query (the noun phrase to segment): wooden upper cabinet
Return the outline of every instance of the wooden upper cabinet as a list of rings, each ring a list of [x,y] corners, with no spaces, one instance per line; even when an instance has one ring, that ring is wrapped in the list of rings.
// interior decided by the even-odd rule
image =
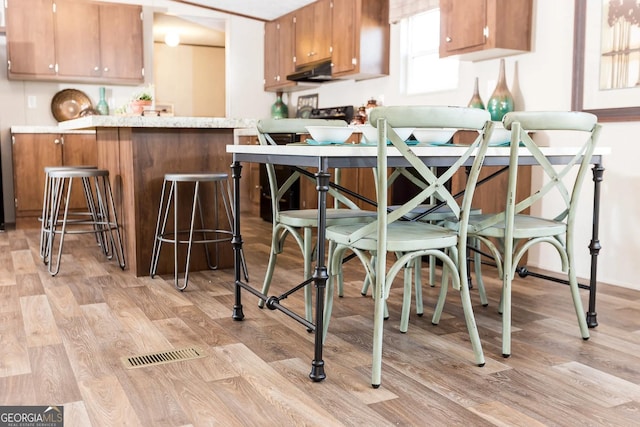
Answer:
[[[34,76],[39,75],[52,77],[56,75],[56,62],[54,44],[54,16],[52,0],[11,0],[7,3],[6,16],[7,63],[9,77],[16,76]]]
[[[285,77],[295,71],[294,54],[294,14],[288,14],[276,20],[265,23],[265,46],[264,50],[265,54],[265,90],[282,90],[285,88],[295,86],[295,82],[288,81]]]
[[[58,77],[101,77],[100,56],[99,8],[99,4],[78,0],[56,0],[55,40],[58,63]]]
[[[122,4],[101,3],[82,0],[9,0],[7,11],[7,33],[9,78],[132,84],[138,84],[144,81],[143,70],[143,56],[142,7]],[[22,49],[25,44],[30,47]]]
[[[452,55],[461,55],[462,60],[478,60],[496,58],[531,51],[531,36],[533,5],[531,0],[440,0],[440,58]]]
[[[142,10],[141,6],[103,3],[100,6],[100,48],[102,72],[102,77],[111,80],[127,80],[140,82],[144,81],[143,71],[144,67]]]
[[[295,65],[298,67],[312,63],[331,59],[331,0],[319,0],[295,11]]]
[[[349,76],[350,78],[361,79],[378,77],[389,74],[389,47],[390,27],[388,19],[389,11],[389,0],[334,0],[332,10],[332,76],[337,77]]]

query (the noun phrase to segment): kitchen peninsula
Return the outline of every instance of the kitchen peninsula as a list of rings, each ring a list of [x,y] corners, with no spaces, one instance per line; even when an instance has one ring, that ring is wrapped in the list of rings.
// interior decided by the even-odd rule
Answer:
[[[231,155],[226,153],[226,146],[234,143],[234,129],[255,128],[255,120],[246,119],[193,117],[97,116],[93,115],[59,123],[59,128],[64,130],[95,129],[97,144],[97,167],[109,170],[117,206],[118,219],[122,226],[124,233],[127,268],[137,276],[148,275],[164,173],[217,172],[230,173]],[[173,272],[172,250],[167,247],[162,252],[158,268],[158,274]],[[220,268],[233,267],[232,244],[220,244]],[[191,270],[206,269],[206,262],[196,247],[191,264]],[[186,194],[182,199],[186,209],[190,209],[190,197]],[[211,197],[203,196],[203,207],[211,206]],[[181,218],[188,219],[188,214],[182,214]],[[225,212],[220,204],[220,213]]]

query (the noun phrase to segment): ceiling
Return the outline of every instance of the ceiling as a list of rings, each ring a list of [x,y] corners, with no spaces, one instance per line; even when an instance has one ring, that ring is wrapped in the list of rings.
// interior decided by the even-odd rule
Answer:
[[[206,18],[199,16],[178,16],[156,13],[154,17],[153,36],[155,42],[164,42],[166,33],[173,32],[179,34],[181,44],[207,46],[225,46],[225,20],[217,18]],[[264,21],[269,21],[311,3],[316,0],[280,0],[276,1],[254,0],[173,0],[176,2],[201,7],[212,10]]]
[[[212,19],[199,17],[183,16],[177,16],[158,13],[154,13],[153,36],[153,41],[163,43],[167,33],[173,32],[179,35],[180,43],[184,45],[213,46],[220,47],[225,47],[225,23],[223,19]]]
[[[272,20],[315,1],[316,0],[279,0],[275,1],[261,0],[191,0],[187,1],[173,0],[179,3],[194,5],[199,5],[210,9],[234,14],[266,21]]]

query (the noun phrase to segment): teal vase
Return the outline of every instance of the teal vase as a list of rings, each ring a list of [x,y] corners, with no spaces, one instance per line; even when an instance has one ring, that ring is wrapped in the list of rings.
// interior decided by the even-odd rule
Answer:
[[[472,97],[468,104],[468,107],[481,109],[485,109],[485,106],[479,94],[479,82],[477,77],[476,76],[475,81],[474,92]]]
[[[513,97],[507,85],[505,73],[505,63],[504,59],[500,59],[500,68],[497,85],[487,104],[487,110],[490,112],[492,121],[501,121],[505,114],[514,110],[514,102]]]
[[[108,115],[109,113],[109,108],[105,98],[105,88],[100,86],[99,91],[100,96],[99,101],[96,106],[96,110],[98,111],[100,115]]]
[[[271,117],[277,119],[288,118],[288,108],[286,104],[282,100],[282,92],[277,92],[277,97],[276,102],[272,105],[271,110]]]

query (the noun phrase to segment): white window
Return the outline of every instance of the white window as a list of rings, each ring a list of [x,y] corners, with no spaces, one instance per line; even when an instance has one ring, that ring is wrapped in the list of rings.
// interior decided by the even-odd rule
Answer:
[[[459,62],[456,58],[439,58],[440,26],[440,14],[439,9],[433,9],[428,11],[411,16],[401,21],[401,31],[405,70],[404,86],[406,94],[410,95],[444,91],[456,89],[458,84]]]

